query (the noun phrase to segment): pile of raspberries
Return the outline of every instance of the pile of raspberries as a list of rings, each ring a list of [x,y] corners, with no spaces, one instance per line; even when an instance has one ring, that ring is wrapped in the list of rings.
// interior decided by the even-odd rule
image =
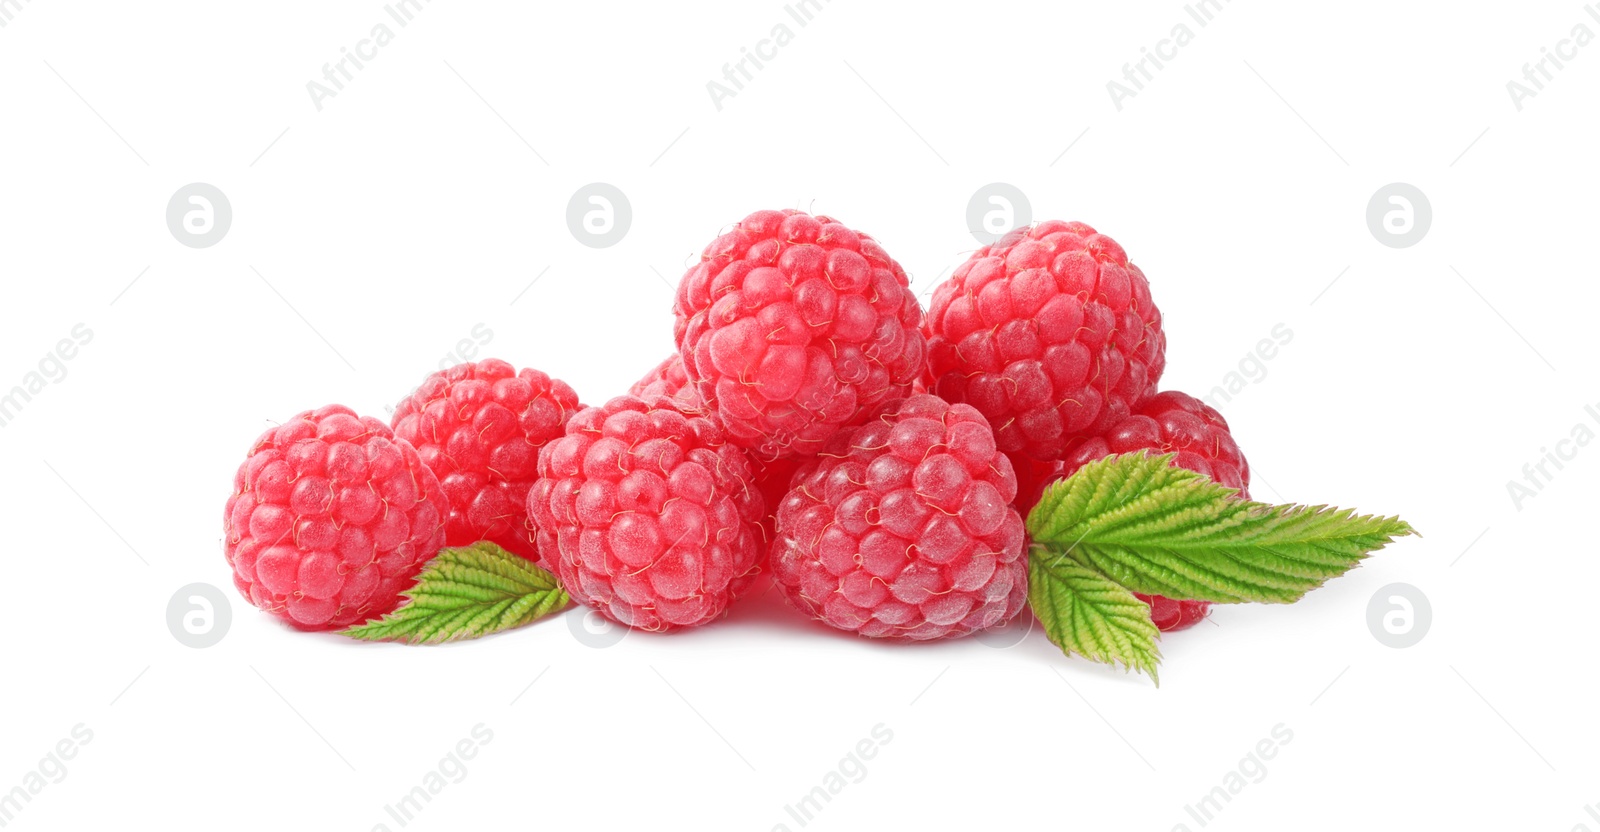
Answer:
[[[303,413],[261,435],[238,470],[225,515],[225,550],[237,589],[255,605],[305,630],[340,629],[388,614],[438,550],[488,540],[553,572],[573,599],[630,628],[669,632],[718,619],[766,573],[794,608],[830,626],[870,637],[923,640],[962,636],[1004,624],[1024,610],[1027,594],[1025,517],[1049,484],[1106,455],[1149,449],[1248,497],[1249,468],[1217,411],[1183,392],[1159,391],[1166,337],[1145,276],[1115,241],[1083,223],[1052,221],[1017,229],[976,252],[936,289],[924,313],[903,270],[874,239],[824,216],[787,210],[755,212],[710,243],[679,283],[674,307],[676,351],[619,397],[586,407],[567,383],[495,359],[464,364],[430,375],[385,424],[337,405]],[[1186,628],[1207,615],[1208,603],[1142,596],[1161,630]]]

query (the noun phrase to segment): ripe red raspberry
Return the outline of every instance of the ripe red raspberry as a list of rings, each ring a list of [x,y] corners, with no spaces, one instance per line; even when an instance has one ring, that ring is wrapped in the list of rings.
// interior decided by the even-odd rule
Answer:
[[[1141,401],[1132,414],[1100,435],[1082,439],[1069,446],[1066,460],[1054,463],[1031,463],[1029,486],[1019,489],[1018,507],[1026,513],[1037,503],[1047,484],[1071,475],[1087,463],[1111,455],[1147,450],[1156,454],[1174,453],[1174,465],[1200,473],[1217,483],[1238,490],[1240,499],[1248,499],[1249,468],[1222,415],[1203,402],[1178,391],[1166,391]],[[1135,593],[1152,608],[1153,621],[1162,632],[1183,629],[1203,619],[1210,609],[1210,602],[1172,599]]]
[[[720,616],[756,573],[761,553],[757,543],[763,507],[745,451],[731,444],[711,421],[663,397],[650,401],[627,395],[581,411],[567,423],[565,436],[549,443],[539,455],[539,478],[528,497],[542,555],[553,563],[572,598],[625,625],[640,629],[662,631],[700,625]]]
[[[1212,604],[1208,601],[1190,600],[1174,600],[1164,596],[1133,593],[1138,598],[1151,607],[1152,621],[1161,632],[1169,632],[1186,629],[1206,619]]]
[[[1116,242],[1082,223],[1053,221],[1015,230],[978,251],[935,290],[926,323],[933,392],[951,401],[973,404],[994,426],[999,449],[1040,459],[1060,459],[1063,447],[1075,438],[1099,434],[1128,415],[1135,401],[1152,393],[1164,367],[1165,335],[1145,277]]]
[[[839,432],[815,461],[805,462],[777,513],[777,538],[772,551],[772,568],[777,583],[793,606],[832,626],[865,636],[921,640],[960,636],[1005,623],[1024,607],[1026,595],[1023,521],[1012,504],[1017,486],[1010,462],[998,451],[989,425],[975,409],[924,394],[886,405],[863,425]]]
[[[882,402],[904,397],[923,369],[927,349],[920,328],[922,312],[902,268],[869,236],[855,232],[827,217],[789,210],[755,212],[710,244],[678,285],[676,339],[689,379],[733,441],[763,459],[814,454],[839,427],[859,422],[865,412]]]
[[[387,426],[375,418],[359,417],[347,407],[332,405],[298,415],[261,435],[238,470],[225,512],[225,553],[237,588],[254,605],[306,630],[340,629],[391,612],[426,561],[444,545],[447,504],[438,481],[409,443],[394,437]]]
[[[698,396],[693,385],[688,380],[681,356],[674,354],[663,361],[630,387],[629,394],[648,400],[661,396],[680,399],[689,404],[698,403]]]
[[[1088,462],[1110,455],[1148,449],[1156,454],[1174,453],[1174,465],[1203,474],[1218,484],[1239,490],[1241,498],[1248,499],[1249,471],[1247,462],[1232,436],[1227,423],[1220,413],[1202,401],[1179,391],[1164,391],[1142,401],[1129,416],[1101,435],[1085,438],[1068,448],[1063,464],[1064,476],[1075,472]]]
[[[1062,463],[1058,460],[1046,461],[1038,460],[1022,455],[1007,456],[1012,463],[1018,484],[1016,505],[1025,521],[1029,513],[1042,497],[1044,489],[1051,483],[1064,477]]]
[[[767,551],[776,537],[775,533],[776,511],[789,491],[792,477],[806,459],[798,457],[788,457],[780,459],[767,461],[752,459],[754,474],[753,484],[762,496],[765,509],[760,525],[763,535],[760,542],[763,552]]]
[[[462,546],[486,539],[530,560],[538,559],[527,514],[527,494],[537,476],[537,452],[546,442],[563,435],[563,425],[581,406],[572,387],[532,368],[519,371],[505,361],[489,359],[480,362],[463,364],[430,375],[414,393],[399,404],[391,419],[395,435],[411,444],[438,477],[449,504],[446,546]]]

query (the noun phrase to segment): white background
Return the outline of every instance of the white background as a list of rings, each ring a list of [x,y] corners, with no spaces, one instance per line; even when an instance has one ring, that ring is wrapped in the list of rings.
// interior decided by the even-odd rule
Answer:
[[[1294,737],[1209,823],[1209,829],[1600,829],[1592,667],[1579,634],[1593,629],[1600,443],[1580,448],[1535,496],[1515,504],[1506,486],[1600,407],[1594,347],[1597,44],[1586,46],[1518,111],[1505,85],[1589,17],[1577,0],[1524,5],[1231,2],[1201,28],[1176,3],[916,5],[833,0],[802,28],[775,2],[593,4],[429,3],[402,29],[375,3],[30,3],[8,6],[0,36],[0,393],[21,381],[80,322],[94,337],[0,432],[4,545],[0,791],[16,786],[81,722],[94,736],[8,828],[399,829],[386,811],[481,722],[494,738],[407,828],[801,828],[787,811],[881,722],[894,737],[805,828],[1201,828],[1187,811],[1281,723]],[[1163,639],[1162,685],[1060,654],[1036,631],[1007,649],[974,640],[914,647],[869,643],[809,625],[770,594],[697,632],[590,647],[561,616],[506,635],[439,649],[373,645],[291,631],[235,595],[220,547],[222,510],[234,470],[261,429],[334,400],[380,417],[482,323],[494,334],[482,351],[568,379],[589,403],[617,394],[671,350],[670,286],[710,238],[755,208],[797,207],[831,215],[878,238],[925,292],[971,251],[966,203],[987,182],[1011,183],[1029,196],[1033,219],[1083,219],[1118,239],[1149,276],[1170,337],[1164,387],[1205,395],[1281,323],[1294,337],[1223,409],[1252,465],[1256,497],[1400,514],[1421,530],[1293,607],[1219,607],[1211,622]],[[221,586],[232,601],[232,628],[215,648],[189,649],[169,634],[164,613],[175,590],[196,581]],[[179,246],[164,222],[167,199],[189,182],[215,184],[232,202],[232,229],[210,249]],[[617,246],[590,249],[568,232],[565,207],[577,187],[599,180],[627,194],[633,224]],[[1432,203],[1432,228],[1415,247],[1381,246],[1365,222],[1369,197],[1395,181],[1417,185]],[[1413,584],[1432,602],[1432,628],[1414,648],[1385,648],[1367,628],[1368,600],[1390,582]],[[319,112],[305,86],[382,21],[396,36]],[[1105,86],[1181,22],[1195,37],[1118,111]],[[706,85],[781,22],[795,37],[718,111]]]

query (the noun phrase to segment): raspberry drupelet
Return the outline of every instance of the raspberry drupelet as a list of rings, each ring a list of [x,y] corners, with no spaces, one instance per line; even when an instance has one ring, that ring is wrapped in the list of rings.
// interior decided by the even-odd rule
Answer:
[[[687,404],[698,404],[698,395],[687,377],[681,356],[674,354],[656,366],[629,388],[629,394],[647,399],[662,396],[681,399]]]

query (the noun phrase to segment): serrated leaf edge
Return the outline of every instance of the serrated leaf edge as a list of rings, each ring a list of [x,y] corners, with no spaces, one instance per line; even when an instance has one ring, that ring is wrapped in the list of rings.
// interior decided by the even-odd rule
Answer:
[[[1217,484],[1202,475],[1172,465],[1173,454],[1152,455],[1143,451],[1094,460],[1065,480],[1050,485],[1027,519],[1034,542],[1067,547],[1061,554],[1133,590],[1180,599],[1200,599],[1223,603],[1250,601],[1289,603],[1350,569],[1394,539],[1415,532],[1399,518],[1355,514],[1353,510],[1324,506],[1274,505],[1239,499],[1235,490]],[[1184,553],[1225,551],[1227,561],[1204,564]],[[1323,538],[1307,534],[1307,529],[1340,528],[1341,534]],[[1280,550],[1289,545],[1304,549],[1296,555]],[[1157,552],[1167,556],[1159,561],[1150,557]]]
[[[1093,661],[1144,673],[1159,687],[1158,667],[1161,657],[1158,642],[1160,635],[1151,618],[1150,608],[1130,592],[1102,574],[1071,559],[1065,559],[1045,547],[1029,547],[1029,604],[1049,639],[1068,655],[1076,654]],[[1114,605],[1088,603],[1085,595],[1109,596]],[[1070,608],[1064,611],[1057,592],[1066,592]]]
[[[524,625],[565,607],[570,600],[553,574],[489,541],[482,541],[465,546],[444,548],[426,564],[411,587],[401,593],[407,601],[386,616],[345,629],[340,634],[359,640],[428,644],[473,639]]]

